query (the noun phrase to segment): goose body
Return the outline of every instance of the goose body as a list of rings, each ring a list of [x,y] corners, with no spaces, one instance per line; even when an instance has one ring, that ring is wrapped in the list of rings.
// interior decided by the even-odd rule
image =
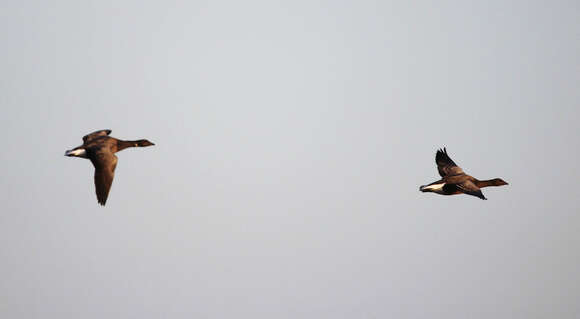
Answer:
[[[482,194],[481,188],[491,186],[500,186],[509,184],[500,178],[497,178],[489,180],[479,180],[469,175],[465,174],[463,170],[449,157],[445,148],[438,150],[436,154],[436,163],[441,179],[430,184],[421,186],[419,190],[423,192],[432,192],[443,195],[448,195],[465,194],[475,196],[483,200],[488,199]]]
[[[95,186],[98,203],[104,206],[107,200],[114,176],[115,169],[117,164],[117,158],[114,154],[126,148],[133,147],[144,147],[154,145],[153,143],[145,139],[130,141],[120,140],[109,136],[112,130],[101,130],[88,134],[83,137],[83,144],[65,152],[65,156],[74,157],[79,157],[89,159],[95,168],[94,179]]]

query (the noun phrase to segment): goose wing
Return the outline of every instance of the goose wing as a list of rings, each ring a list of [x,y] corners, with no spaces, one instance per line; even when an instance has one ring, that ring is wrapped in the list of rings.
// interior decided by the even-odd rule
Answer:
[[[467,180],[463,182],[455,185],[464,193],[470,195],[475,196],[483,200],[486,200],[485,196],[484,196],[479,187],[476,186],[472,181],[468,180]]]
[[[463,170],[449,157],[446,151],[446,147],[438,150],[436,154],[436,158],[435,158],[439,174],[443,177],[450,175],[464,174]]]
[[[109,149],[102,149],[96,150],[90,158],[95,168],[94,180],[96,193],[99,204],[105,205],[112,183],[117,162],[117,158]]]
[[[105,136],[109,135],[112,131],[110,129],[106,129],[104,130],[99,130],[86,135],[83,137],[83,141],[85,144],[89,141],[97,137],[101,136]]]

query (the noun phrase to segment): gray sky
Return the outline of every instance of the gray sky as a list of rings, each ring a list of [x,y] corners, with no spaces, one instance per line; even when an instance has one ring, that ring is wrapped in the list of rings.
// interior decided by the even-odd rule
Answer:
[[[60,1],[3,1],[0,5],[0,131],[2,176],[0,190],[3,207],[0,220],[0,318],[576,318],[580,316],[579,156],[580,7],[577,1],[437,1],[318,1]],[[105,209],[96,204],[90,161],[63,157],[64,151],[80,144],[82,135],[105,127],[113,130],[112,136],[125,139],[149,138],[156,147],[121,151],[114,183]],[[434,151],[444,145],[455,162],[477,178],[503,177],[511,185],[483,190],[488,202],[469,196],[441,196],[418,192],[418,186],[437,180]]]

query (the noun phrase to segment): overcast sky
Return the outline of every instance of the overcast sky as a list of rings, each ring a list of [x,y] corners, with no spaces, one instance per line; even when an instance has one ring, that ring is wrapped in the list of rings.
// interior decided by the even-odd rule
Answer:
[[[3,1],[0,5],[0,163],[3,171],[0,180],[0,317],[5,318],[478,318],[580,318],[580,224],[579,159],[580,7],[577,1],[382,1],[61,1]],[[84,134],[107,127],[120,139],[148,138],[156,146],[122,151],[106,208],[97,204],[90,161],[64,157],[64,151],[79,145]],[[442,146],[467,173],[481,179],[500,177],[511,183],[507,186],[483,189],[487,202],[472,196],[444,196],[418,192],[418,187],[439,179],[433,158],[437,148]]]

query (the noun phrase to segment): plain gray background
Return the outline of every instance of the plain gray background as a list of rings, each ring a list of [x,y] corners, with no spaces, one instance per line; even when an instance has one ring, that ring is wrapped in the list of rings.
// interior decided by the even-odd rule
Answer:
[[[576,318],[580,317],[579,151],[580,7],[577,1],[338,1],[3,1],[0,5],[1,200],[0,229],[0,317],[9,318]],[[105,127],[113,130],[112,136],[125,139],[149,138],[157,146],[122,151],[106,208],[97,205],[92,177],[94,169],[88,160],[63,157],[64,151],[80,144],[82,135]],[[511,185],[483,190],[488,202],[469,196],[444,196],[420,193],[418,187],[438,179],[433,154],[442,146],[465,171],[481,179],[502,177]]]

